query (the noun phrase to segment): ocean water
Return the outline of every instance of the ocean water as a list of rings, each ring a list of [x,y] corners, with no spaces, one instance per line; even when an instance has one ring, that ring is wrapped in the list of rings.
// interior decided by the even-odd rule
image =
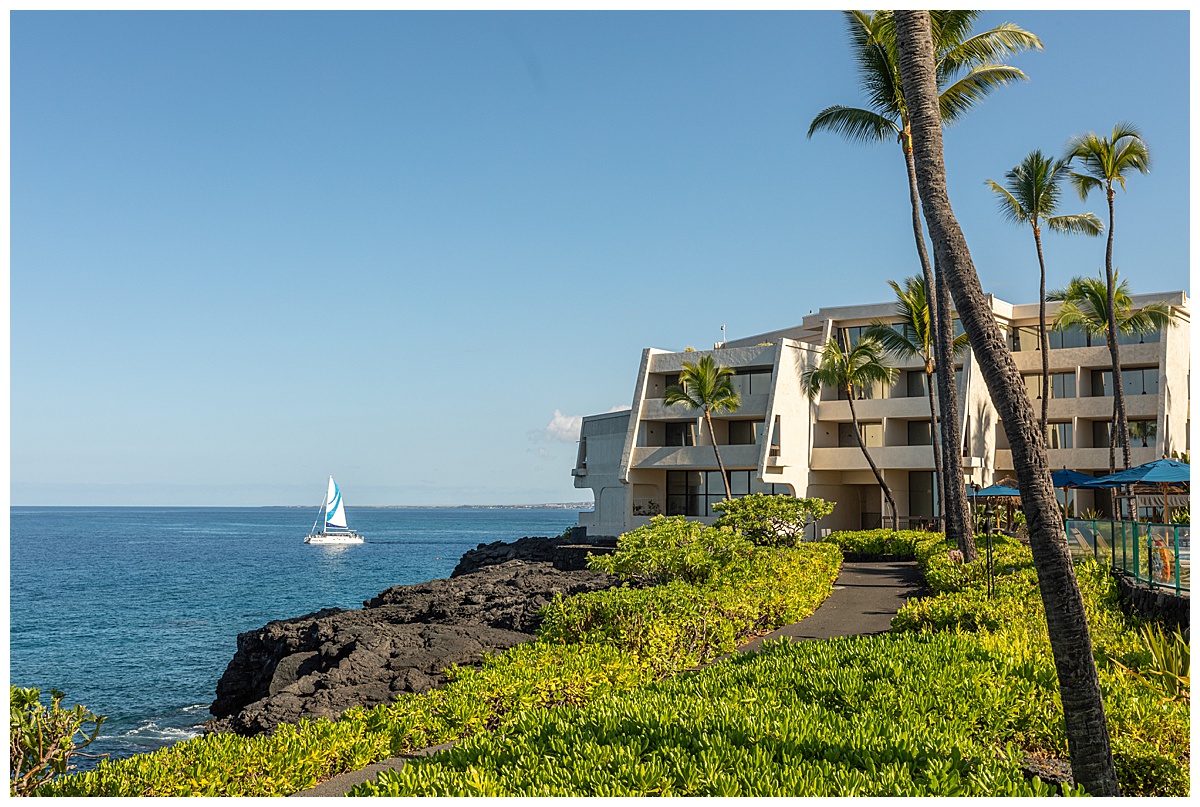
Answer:
[[[10,683],[64,691],[64,705],[80,703],[109,718],[89,751],[117,758],[148,751],[200,734],[219,678],[235,652],[238,633],[327,607],[355,608],[388,586],[448,577],[462,553],[482,543],[534,535],[555,536],[577,521],[577,512],[563,509],[409,508],[352,508],[348,522],[368,543],[341,548],[304,545],[316,514],[315,508],[78,508],[12,507],[10,513]]]

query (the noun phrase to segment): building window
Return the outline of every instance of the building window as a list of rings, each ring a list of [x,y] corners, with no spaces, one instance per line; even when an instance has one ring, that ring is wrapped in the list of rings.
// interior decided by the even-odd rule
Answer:
[[[933,518],[935,514],[934,477],[934,471],[910,471],[908,476],[909,480],[909,512],[910,518]]]
[[[864,445],[869,448],[874,447],[881,447],[883,443],[883,434],[882,423],[860,423],[860,432]],[[838,423],[838,447],[858,447],[858,443],[855,438],[853,423]]]
[[[1123,345],[1129,345],[1145,343],[1159,343],[1161,338],[1161,330],[1157,327],[1153,330],[1143,334],[1133,333],[1126,334],[1121,332],[1118,337],[1118,344]],[[1105,344],[1104,337],[1100,336],[1098,344]]]
[[[1056,423],[1047,423],[1049,440],[1048,445],[1048,449],[1070,449],[1074,447],[1073,442],[1073,424],[1069,422],[1060,422]]]
[[[1122,369],[1122,379],[1125,395],[1159,394],[1159,371],[1157,367]],[[1092,397],[1108,397],[1115,394],[1112,383],[1112,375],[1111,370],[1093,370],[1091,374],[1092,389],[1091,393]]]
[[[1110,447],[1111,424],[1107,421],[1092,421],[1093,441],[1093,447],[1098,448],[1106,448]]]
[[[927,446],[932,445],[931,426],[930,421],[908,421],[907,425],[908,437],[907,445],[912,446]]]
[[[702,516],[718,516],[711,506],[726,499],[725,486],[719,470],[698,471],[667,471],[667,515]],[[770,484],[758,482],[756,470],[735,470],[729,472],[729,484],[734,499],[750,494],[761,493],[772,495],[793,495],[790,486],[785,484]]]
[[[686,421],[682,422],[668,422],[665,424],[666,440],[666,446],[691,446],[695,444],[694,437],[695,425],[695,421]]]
[[[749,445],[758,443],[765,428],[765,421],[728,421],[729,445]]]
[[[1128,420],[1130,435],[1130,444],[1132,448],[1157,447],[1157,421],[1150,419],[1142,420]]]
[[[743,396],[752,395],[764,395],[769,394],[772,383],[772,370],[757,370],[747,369],[745,370],[737,370],[731,379],[734,390]]]
[[[928,377],[924,370],[906,371],[906,385],[908,397],[925,397],[928,395],[927,388]]]
[[[867,387],[857,390],[856,400],[871,400],[886,399],[891,397],[891,385],[884,382],[876,382]],[[838,389],[838,400],[847,400],[847,395],[844,389],[840,387]]]
[[[1052,399],[1076,398],[1076,375],[1072,372],[1066,373],[1051,373],[1049,379]],[[1022,376],[1027,391],[1031,399],[1036,400],[1041,399],[1041,385],[1042,377],[1040,373],[1026,374]]]

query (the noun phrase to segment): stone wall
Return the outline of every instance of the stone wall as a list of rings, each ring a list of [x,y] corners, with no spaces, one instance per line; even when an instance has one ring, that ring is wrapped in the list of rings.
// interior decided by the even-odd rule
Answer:
[[[1190,626],[1190,596],[1176,596],[1173,591],[1151,587],[1147,584],[1138,582],[1131,576],[1114,570],[1114,574],[1120,594],[1122,608],[1128,613],[1159,622],[1169,629],[1177,627],[1181,630],[1188,630]]]

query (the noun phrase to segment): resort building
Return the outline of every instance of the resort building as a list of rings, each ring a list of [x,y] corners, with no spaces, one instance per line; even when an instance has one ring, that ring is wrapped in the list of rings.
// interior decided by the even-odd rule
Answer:
[[[711,506],[726,497],[709,432],[699,411],[663,403],[667,388],[677,382],[681,368],[710,352],[718,364],[735,369],[733,382],[742,399],[738,410],[712,416],[716,439],[734,497],[757,492],[823,498],[838,503],[833,513],[820,522],[820,530],[880,527],[886,514],[883,493],[855,440],[849,402],[828,388],[811,402],[801,389],[802,374],[816,365],[823,345],[835,337],[852,346],[874,322],[896,323],[894,302],[820,309],[804,318],[801,325],[719,344],[709,351],[643,349],[630,409],[583,418],[574,477],[576,487],[592,489],[596,508],[579,516],[589,536],[615,536],[646,523],[654,514],[683,515],[711,523],[717,517]],[[1175,324],[1153,333],[1121,339],[1121,361],[1134,465],[1190,450],[1190,318],[1186,293],[1133,295],[1134,309],[1161,300],[1175,310]],[[862,437],[891,491],[903,526],[930,525],[937,512],[931,419],[923,364],[888,355],[899,372],[895,383],[869,390],[855,402]],[[1113,394],[1110,358],[1105,341],[1072,328],[1050,332],[1049,457],[1052,468],[1068,468],[1098,476],[1107,474]],[[982,487],[1013,475],[1012,454],[979,368],[969,351],[956,368],[964,470],[968,486]],[[1037,303],[1016,305],[989,296],[990,303],[1040,415],[1041,371]],[[1106,513],[1109,497],[1079,491],[1071,506]],[[1058,304],[1049,303],[1046,316],[1051,323]]]

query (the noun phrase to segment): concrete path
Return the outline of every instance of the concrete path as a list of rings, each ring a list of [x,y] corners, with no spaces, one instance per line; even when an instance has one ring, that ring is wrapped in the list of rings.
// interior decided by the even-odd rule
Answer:
[[[855,635],[870,635],[889,631],[892,618],[908,598],[919,596],[923,589],[923,580],[916,561],[892,561],[888,562],[844,562],[831,595],[808,617],[796,624],[785,626],[738,648],[738,652],[757,652],[765,640],[785,637],[800,641]]]
[[[796,641],[881,633],[889,630],[891,619],[908,598],[922,594],[923,582],[916,561],[893,561],[889,562],[844,562],[832,594],[808,617],[799,623],[783,627],[738,648],[738,652],[760,651],[765,640],[786,637]],[[360,770],[338,775],[311,789],[291,795],[300,797],[315,796],[341,796],[360,783],[373,780],[384,770],[396,770],[403,766],[407,759],[426,756],[451,747],[453,742],[418,750],[409,755],[374,763]]]

